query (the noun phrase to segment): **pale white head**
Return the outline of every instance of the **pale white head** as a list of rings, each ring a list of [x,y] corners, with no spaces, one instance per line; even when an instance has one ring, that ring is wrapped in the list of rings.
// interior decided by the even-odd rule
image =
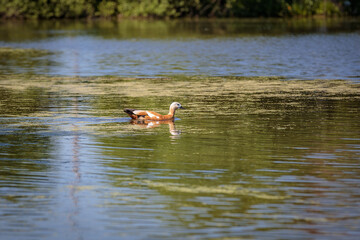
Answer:
[[[173,102],[170,106],[169,113],[170,115],[174,116],[176,108],[177,109],[184,109],[181,104],[177,102]]]
[[[170,106],[170,109],[175,109],[173,110],[178,109],[184,109],[181,104],[177,102],[173,102]]]

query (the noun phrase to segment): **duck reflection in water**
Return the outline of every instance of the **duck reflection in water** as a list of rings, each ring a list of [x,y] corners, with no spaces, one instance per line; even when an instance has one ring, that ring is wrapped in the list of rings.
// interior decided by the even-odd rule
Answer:
[[[130,122],[131,124],[136,125],[142,128],[154,128],[158,127],[163,124],[168,124],[169,126],[169,131],[171,135],[176,136],[180,135],[181,133],[181,131],[176,129],[175,124],[173,120],[156,121],[146,120],[136,120],[132,119]]]

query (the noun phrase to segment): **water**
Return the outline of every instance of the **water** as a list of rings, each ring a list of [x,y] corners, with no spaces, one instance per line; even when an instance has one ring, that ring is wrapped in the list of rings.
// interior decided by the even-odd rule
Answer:
[[[4,45],[50,50],[56,49],[60,52],[6,50],[6,57],[1,58],[0,91],[0,226],[1,239],[279,239],[287,238],[300,239],[357,239],[360,233],[360,133],[360,95],[358,79],[355,65],[338,64],[338,68],[325,73],[333,79],[342,78],[347,80],[313,80],[321,77],[313,72],[322,72],[322,66],[310,66],[308,58],[299,57],[296,63],[301,63],[312,79],[306,80],[293,80],[291,75],[274,70],[275,78],[240,76],[231,76],[232,67],[214,56],[218,64],[211,63],[229,77],[220,77],[208,67],[209,52],[199,48],[223,42],[248,42],[248,46],[255,45],[257,40],[279,44],[290,40],[299,43],[295,48],[308,45],[303,40],[330,39],[352,43],[359,36],[352,24],[336,25],[324,34],[306,24],[280,29],[278,23],[252,23],[256,28],[239,35],[237,28],[229,28],[224,32],[214,27],[209,34],[201,33],[202,25],[183,23],[185,27],[156,25],[159,31],[136,21],[124,28],[111,25],[94,28],[88,25],[46,25],[14,25],[22,30],[0,35]],[[174,42],[184,47],[183,53],[192,48],[206,53],[207,57],[192,58],[185,54],[171,58],[178,62],[183,57],[190,61],[184,69],[168,70],[168,65],[158,67],[156,61],[127,66],[121,70],[104,66],[119,65],[118,53],[111,53],[111,46],[126,45],[146,49],[140,42],[167,53]],[[187,109],[177,111],[174,123],[133,124],[122,108],[144,108],[166,113],[171,102],[177,100]],[[72,62],[66,58],[72,54],[62,49],[70,49],[85,53],[87,48],[98,41],[105,48],[88,48],[89,54],[75,54]],[[197,64],[201,71],[209,70],[205,77],[190,73],[189,69]],[[147,78],[125,78],[120,76],[139,76],[131,72],[142,68]],[[341,54],[341,59],[356,59],[356,50]],[[162,71],[171,75],[161,78],[157,73]],[[178,39],[183,32],[187,32],[187,39]],[[304,57],[301,51],[290,50]],[[102,55],[107,62],[98,62]],[[284,65],[289,56],[284,53]],[[229,49],[215,50],[232,53]],[[112,54],[114,61],[106,58]],[[269,63],[262,62],[265,68]],[[116,76],[103,76],[110,73]]]
[[[302,79],[358,79],[360,75],[360,51],[358,51],[360,39],[359,31],[360,25],[359,20],[345,19],[336,20],[296,20],[292,21],[276,20],[261,20],[161,21],[79,22],[7,23],[0,27],[0,46],[43,49],[58,53],[39,58],[36,63],[32,61],[16,61],[6,58],[1,59],[0,71],[4,73],[34,72],[39,74],[91,76],[108,75],[144,77],[150,76],[187,75],[235,76],[281,76]]]

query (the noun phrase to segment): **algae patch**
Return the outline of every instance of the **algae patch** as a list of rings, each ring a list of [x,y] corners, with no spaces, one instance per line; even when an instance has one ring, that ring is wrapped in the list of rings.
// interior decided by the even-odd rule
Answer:
[[[4,47],[0,47],[0,58],[9,57],[39,57],[47,55],[54,54],[53,52],[46,50],[37,49],[27,48],[16,48]]]
[[[259,98],[259,97],[300,96],[320,98],[329,98],[360,97],[360,85],[346,80],[288,80],[278,77],[207,77],[203,76],[187,77],[150,78],[127,78],[107,76],[108,77],[58,77],[38,75],[25,75],[16,74],[12,75],[0,75],[0,87],[22,90],[31,87],[36,87],[45,88],[49,91],[53,92],[80,95],[105,95],[112,94],[127,97],[153,97],[194,96],[196,97],[205,95],[209,97],[224,96],[232,97],[236,96],[245,98],[249,96]]]
[[[6,75],[10,75],[16,72],[15,76],[21,73],[26,72],[31,73],[34,66],[55,66],[60,64],[53,55],[57,53],[52,51],[37,49],[32,49],[14,48],[4,47],[0,49],[0,77],[2,74]],[[46,67],[44,69],[44,73],[48,73],[49,69]]]
[[[167,183],[154,182],[149,180],[146,180],[142,182],[149,187],[167,191],[183,193],[204,194],[218,194],[235,195],[253,197],[261,199],[276,200],[280,200],[288,198],[290,196],[284,196],[272,195],[262,192],[250,189],[235,185],[228,185],[209,187],[205,186],[187,185],[183,184]]]

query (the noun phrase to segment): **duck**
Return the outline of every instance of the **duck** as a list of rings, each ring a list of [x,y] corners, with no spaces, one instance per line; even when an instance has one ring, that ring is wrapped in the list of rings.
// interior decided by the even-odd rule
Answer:
[[[178,109],[186,109],[178,102],[174,102],[170,104],[169,113],[166,115],[162,115],[158,113],[152,111],[144,110],[128,109],[124,109],[124,112],[128,114],[132,119],[137,120],[142,120],[159,121],[163,121],[174,120],[175,116],[175,111]]]

